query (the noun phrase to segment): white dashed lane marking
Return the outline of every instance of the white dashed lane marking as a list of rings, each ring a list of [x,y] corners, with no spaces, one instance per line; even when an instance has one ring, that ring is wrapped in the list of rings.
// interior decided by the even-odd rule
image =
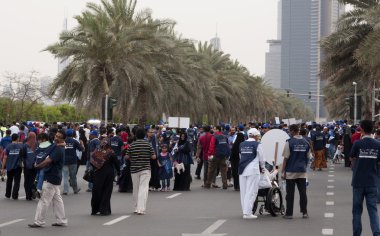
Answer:
[[[333,229],[322,229],[322,235],[333,235]]]
[[[333,218],[334,217],[334,213],[325,213],[324,216],[326,218]]]
[[[334,177],[336,175],[328,175],[328,177]]]
[[[326,201],[326,205],[329,206],[334,206],[334,201]]]
[[[326,187],[329,189],[334,189],[336,187],[334,186],[330,185]]]
[[[24,219],[17,219],[12,221],[11,221],[0,224],[0,228],[2,228],[2,227],[10,225],[16,223],[26,220]]]
[[[182,194],[183,193],[177,193],[172,195],[171,195],[165,198],[170,199],[171,199],[176,197]]]
[[[108,226],[115,224],[131,216],[129,215],[124,215],[126,216],[122,216],[117,218],[113,220],[103,224],[103,225]]]
[[[335,180],[331,179],[329,179],[328,182],[335,182]]]
[[[334,196],[334,192],[326,192],[326,195],[329,196]]]

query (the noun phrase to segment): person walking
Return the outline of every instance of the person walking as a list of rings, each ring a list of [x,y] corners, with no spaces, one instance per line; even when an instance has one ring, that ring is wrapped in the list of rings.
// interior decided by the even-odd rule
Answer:
[[[232,175],[234,183],[234,189],[235,191],[239,191],[240,190],[239,179],[239,171],[238,173],[240,158],[240,144],[245,141],[245,138],[243,133],[239,132],[235,135],[237,136],[231,141],[233,142],[231,151],[231,155],[230,159],[231,163]]]
[[[44,179],[42,195],[38,203],[36,211],[34,223],[32,224],[28,224],[29,227],[34,228],[38,228],[42,227],[46,224],[45,220],[49,206],[52,205],[56,221],[52,226],[67,226],[68,221],[65,215],[64,205],[60,191],[60,187],[62,180],[62,171],[64,163],[65,153],[65,148],[57,145],[51,152],[49,156],[45,160],[39,164],[35,165],[35,169],[40,169],[45,168]],[[49,139],[48,135],[44,133],[40,133],[37,138],[37,139],[40,144],[39,148],[36,151],[37,155],[41,152],[46,152],[52,144],[47,140]],[[57,143],[64,142],[65,138],[65,134],[61,131],[58,131],[55,136],[55,140]]]
[[[241,205],[243,213],[243,219],[255,219],[258,217],[252,214],[253,203],[257,196],[259,187],[260,173],[260,168],[265,171],[265,159],[262,147],[258,141],[260,137],[260,132],[256,128],[252,128],[248,130],[248,139],[240,144],[240,159],[238,171],[239,176],[240,192]]]
[[[321,128],[319,124],[316,128],[316,130],[311,136],[314,153],[314,166],[311,167],[315,170],[316,170],[320,171],[327,166],[325,166],[326,162],[325,157],[325,145],[326,141],[324,136],[322,132],[321,133]]]
[[[191,175],[191,165],[193,164],[193,160],[191,154],[191,147],[187,137],[187,133],[181,133],[180,138],[177,144],[176,143],[175,153],[173,157],[173,164],[177,171],[175,171],[175,177],[173,190],[176,191],[189,191],[190,189],[190,185],[192,180]],[[180,170],[176,169],[178,164],[183,164],[184,169]]]
[[[12,199],[16,200],[18,199],[21,177],[22,169],[21,164],[22,160],[20,153],[23,146],[18,142],[18,138],[19,138],[18,134],[14,133],[11,137],[13,142],[7,146],[5,150],[5,154],[2,165],[2,175],[6,174],[5,173],[5,167],[7,171],[6,193],[5,194],[5,198],[10,198],[12,194]]]
[[[303,218],[308,218],[307,204],[306,183],[307,174],[306,171],[308,162],[311,152],[310,144],[299,134],[299,129],[298,125],[294,124],[289,126],[289,130],[291,137],[285,144],[283,152],[284,162],[283,160],[282,174],[282,178],[286,180],[286,212],[284,216],[285,219],[292,219],[293,217],[294,194],[295,190],[295,186],[296,184],[300,195],[300,208]]]
[[[99,148],[92,153],[90,162],[94,169],[92,190],[91,207],[92,208],[91,215],[95,215],[98,213],[103,216],[110,215],[111,213],[111,205],[110,201],[113,189],[113,183],[115,171],[116,170],[118,177],[120,174],[120,163],[110,144],[110,139],[103,137],[100,142]]]
[[[63,170],[63,174],[64,186],[63,195],[67,195],[69,191],[69,183],[72,188],[73,188],[74,194],[76,194],[81,190],[77,185],[77,168],[78,160],[77,151],[81,151],[80,152],[84,151],[83,142],[79,143],[78,141],[73,138],[74,132],[74,130],[70,129],[69,128],[66,132],[67,137],[65,141],[66,145],[65,150],[65,157]]]
[[[150,163],[151,159],[155,160],[156,158],[153,148],[148,141],[144,140],[145,136],[145,130],[142,128],[137,128],[136,133],[136,141],[132,143],[126,153],[125,159],[130,160],[130,168],[132,177],[133,187],[133,191],[134,213],[140,215],[146,214],[146,205],[148,197],[149,189],[149,181],[151,176]]]
[[[352,177],[353,199],[352,212],[353,218],[352,223],[354,236],[360,236],[362,232],[362,228],[361,217],[363,209],[363,201],[365,197],[372,232],[374,236],[380,236],[379,221],[376,202],[377,198],[377,186],[379,185],[378,176],[379,169],[378,164],[380,160],[380,143],[374,139],[372,137],[373,124],[371,120],[362,120],[360,124],[362,139],[358,140],[354,142],[351,150],[350,157],[352,164],[352,170],[353,172]]]
[[[24,170],[24,187],[26,196],[26,200],[32,200],[36,195],[35,178],[36,180],[36,171],[34,168],[34,164],[36,160],[36,156],[35,151],[37,147],[37,143],[36,134],[33,132],[29,132],[27,136],[27,140],[22,149],[21,154],[23,162]]]
[[[227,189],[228,185],[227,184],[227,166],[226,162],[230,155],[230,150],[228,144],[228,138],[222,134],[221,126],[216,126],[214,131],[215,131],[214,135],[211,140],[208,152],[209,165],[206,186],[205,184],[205,188],[211,188],[211,183],[213,178],[216,173],[217,169],[219,169],[221,174],[222,180],[222,185],[223,189]]]

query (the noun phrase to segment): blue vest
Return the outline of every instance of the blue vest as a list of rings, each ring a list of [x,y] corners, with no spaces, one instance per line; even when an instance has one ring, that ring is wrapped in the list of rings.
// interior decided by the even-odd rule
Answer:
[[[290,151],[290,155],[286,163],[286,169],[285,167],[286,172],[300,173],[304,173],[306,172],[307,162],[308,162],[307,155],[310,149],[309,143],[303,138],[301,139],[292,138],[287,141],[289,144]]]
[[[256,158],[257,154],[257,150],[259,143],[255,141],[245,141],[240,144],[240,160],[238,169],[238,173],[239,175],[243,174],[245,168]]]

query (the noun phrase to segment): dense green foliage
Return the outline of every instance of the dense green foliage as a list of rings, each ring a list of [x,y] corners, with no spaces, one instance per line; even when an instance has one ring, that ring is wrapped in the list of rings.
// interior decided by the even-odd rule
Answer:
[[[348,109],[345,105],[345,98],[353,95],[354,88],[352,82],[357,82],[358,86],[358,92],[363,98],[363,118],[371,119],[371,107],[372,99],[371,97],[374,84],[380,87],[380,30],[379,26],[380,22],[380,0],[340,0],[341,2],[352,5],[353,9],[343,15],[338,23],[336,32],[324,39],[321,44],[326,56],[323,66],[322,73],[324,78],[328,80],[330,85],[325,88],[325,103],[332,117],[342,117],[347,115]]]
[[[40,103],[35,104],[25,111],[25,113],[19,118],[17,112],[20,106],[20,102],[13,102],[8,98],[0,97],[0,121],[5,124],[9,124],[13,121],[24,121],[28,120],[33,121],[42,121],[50,123],[56,121],[73,121],[71,122],[80,121],[84,121],[88,119],[94,117],[89,114],[79,111],[73,106],[66,104],[51,106],[44,105]],[[30,105],[30,102],[27,102],[27,105]]]

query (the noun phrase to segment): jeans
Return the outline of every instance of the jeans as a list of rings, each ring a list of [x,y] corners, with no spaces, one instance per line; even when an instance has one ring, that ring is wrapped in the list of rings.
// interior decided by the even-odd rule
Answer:
[[[12,194],[12,198],[14,199],[18,199],[19,193],[20,184],[21,178],[22,168],[20,167],[18,167],[15,169],[7,171],[7,175],[6,190],[5,196],[8,198],[10,198]],[[13,189],[12,187],[13,185]]]
[[[168,189],[170,186],[170,179],[165,179],[167,180],[161,180],[161,184],[163,189],[167,187]]]
[[[352,210],[353,218],[352,222],[353,228],[353,236],[360,236],[362,232],[361,216],[363,209],[363,201],[365,196],[366,201],[367,209],[369,216],[371,229],[374,236],[380,236],[379,222],[379,218],[378,218],[376,201],[377,197],[377,187],[367,187],[359,188],[353,187],[353,205]]]
[[[37,178],[37,190],[43,191],[42,190],[44,179],[44,169],[42,169],[38,171]]]
[[[70,185],[73,189],[74,193],[77,193],[78,190],[77,185],[76,173],[77,169],[77,164],[73,164],[69,165],[64,165],[63,168],[63,174],[64,188],[63,192],[66,193],[68,193],[69,189],[69,183],[70,181]],[[67,179],[70,177],[70,180]]]

